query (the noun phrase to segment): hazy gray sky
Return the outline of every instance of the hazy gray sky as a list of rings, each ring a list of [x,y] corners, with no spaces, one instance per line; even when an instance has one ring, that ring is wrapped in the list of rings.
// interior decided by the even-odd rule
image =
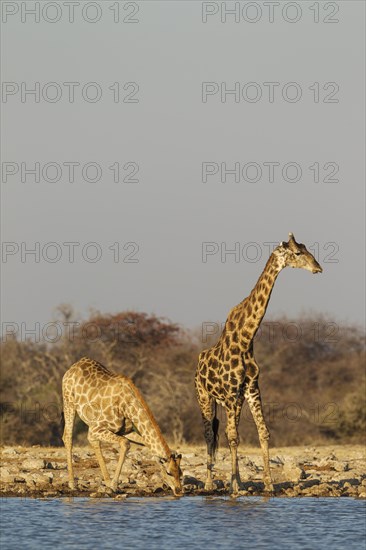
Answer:
[[[271,244],[287,239],[289,230],[316,253],[325,273],[316,276],[301,270],[284,270],[277,280],[267,315],[325,312],[333,319],[362,322],[364,315],[365,246],[364,229],[364,3],[360,1],[316,2],[241,2],[157,1],[119,2],[106,0],[97,2],[39,2],[39,14],[36,2],[2,2],[2,238],[3,242],[2,321],[32,325],[49,321],[57,304],[69,302],[84,316],[91,307],[107,312],[135,309],[168,317],[191,328],[205,321],[225,320],[228,310],[250,292],[267,261]]]

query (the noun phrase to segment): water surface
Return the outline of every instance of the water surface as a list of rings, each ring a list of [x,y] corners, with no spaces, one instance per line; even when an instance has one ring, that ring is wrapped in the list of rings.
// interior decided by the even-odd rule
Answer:
[[[112,549],[204,549],[208,544],[210,549],[277,549],[358,550],[366,548],[366,501],[343,498],[278,498],[244,497],[237,499],[211,497],[185,497],[180,499],[168,498],[132,498],[122,501],[83,498],[38,500],[34,499],[5,498],[1,500],[1,550],[37,548]]]

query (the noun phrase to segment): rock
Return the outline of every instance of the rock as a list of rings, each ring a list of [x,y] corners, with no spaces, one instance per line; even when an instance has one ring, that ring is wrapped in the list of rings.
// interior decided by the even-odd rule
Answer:
[[[222,480],[218,479],[217,479],[213,481],[213,482],[215,489],[220,490],[225,488],[224,482]],[[204,486],[203,482],[202,485],[203,486]]]
[[[2,482],[8,483],[12,483],[14,482],[15,474],[12,474],[10,470],[8,468],[2,467],[0,469],[0,478]]]
[[[185,453],[184,456],[185,462],[188,459],[192,459],[196,457],[197,455],[194,453]]]
[[[284,491],[290,489],[292,490],[294,485],[293,482],[285,481],[287,482],[282,482],[276,483],[276,486],[277,490],[282,491]]]
[[[45,475],[41,473],[25,473],[27,474],[23,474],[27,485],[34,486],[42,486],[47,484],[47,485],[51,483],[53,478],[53,474],[49,473]]]
[[[161,476],[158,474],[154,474],[150,477],[149,481],[153,484],[161,484],[162,480]],[[143,477],[145,477],[147,476],[137,475],[137,478],[140,479]]]
[[[337,458],[335,454],[331,452],[328,456],[325,457],[320,460],[319,464],[328,463],[326,462],[336,461],[337,459]]]
[[[301,495],[302,491],[299,485],[294,485],[292,489],[292,493],[290,496],[296,497]],[[291,490],[291,489],[289,490],[290,492]]]
[[[193,470],[183,470],[183,479],[192,477],[192,478],[196,477],[195,472],[194,474]]]
[[[348,462],[344,462],[340,463],[337,463],[336,466],[335,465],[337,471],[350,471],[350,467]]]
[[[46,469],[63,470],[67,469],[67,463],[65,462],[53,462],[45,461],[45,466],[44,466]]]
[[[356,478],[349,478],[351,479],[343,480],[343,487],[347,488],[348,487],[354,486],[358,486],[360,483],[358,479]]]
[[[336,466],[340,467],[339,466],[340,463],[337,460],[336,456],[332,453],[331,454],[319,460],[318,465],[317,465],[319,469],[330,470],[336,470]]]
[[[115,496],[114,499],[115,500],[125,500],[127,498],[127,494],[119,494]]]
[[[316,486],[312,486],[302,489],[302,490],[301,494],[304,496],[318,496],[318,487]]]
[[[306,474],[303,468],[302,468],[293,461],[286,461],[283,467],[283,473],[287,480],[292,481],[296,481],[304,479],[306,479]]]
[[[30,458],[23,461],[22,466],[25,470],[32,470],[34,469],[39,470],[45,468],[45,460],[43,459]]]
[[[55,480],[52,484],[55,489],[62,491],[63,489],[68,487],[68,483],[64,481],[60,480]]]
[[[195,485],[187,484],[183,486],[184,492],[186,494],[195,492],[197,489],[197,487]]]
[[[107,495],[109,495],[107,496],[114,494],[114,492],[110,487],[102,486],[100,487],[99,488],[97,492],[100,494]]]
[[[78,486],[79,489],[82,490],[88,490],[90,486],[90,482],[86,481],[79,481]]]
[[[23,478],[25,477],[23,475],[19,476],[21,475],[14,477],[14,482],[17,483],[24,483],[27,481]]]
[[[242,466],[246,467],[255,472],[258,472],[259,470],[259,469],[255,463],[246,456],[243,456],[241,460],[240,459],[240,464],[241,468]]]
[[[183,486],[190,485],[200,489],[204,488],[204,483],[196,478],[192,476],[188,476],[186,474],[183,478],[182,482]]]
[[[356,487],[352,486],[346,488],[344,488],[349,496],[353,496],[358,495],[358,491]]]
[[[7,448],[5,449],[1,452],[5,455],[12,456],[21,454],[16,449],[12,448]]]
[[[306,480],[300,484],[300,488],[303,489],[301,490],[311,488],[320,484],[320,480],[318,479],[308,479],[310,480]]]
[[[240,476],[243,481],[248,481],[250,480],[257,474],[258,470],[257,468],[254,469],[247,466],[245,466],[240,468]]]
[[[270,462],[271,464],[280,465],[284,465],[285,462],[284,461],[281,457],[277,456],[270,458]]]
[[[333,487],[330,484],[326,483],[320,483],[318,486],[318,496],[330,496],[330,493],[331,495],[333,491]]]

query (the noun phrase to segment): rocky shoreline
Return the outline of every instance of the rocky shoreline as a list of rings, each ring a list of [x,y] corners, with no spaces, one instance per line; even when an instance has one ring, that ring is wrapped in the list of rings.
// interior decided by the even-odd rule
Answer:
[[[1,448],[0,493],[2,497],[27,497],[40,498],[81,497],[122,499],[129,497],[167,496],[172,494],[164,484],[158,466],[147,449],[133,445],[126,460],[117,492],[113,492],[104,485],[95,455],[89,447],[75,447],[73,452],[77,489],[69,490],[65,449],[35,446],[30,448],[5,446]],[[348,497],[366,499],[366,447],[359,445],[336,446],[272,448],[270,452],[274,492],[271,496],[282,497]],[[184,446],[178,450],[183,454],[182,463],[184,491],[188,495],[229,495],[230,459],[229,449],[223,447],[218,451],[215,472],[215,490],[211,492],[204,491],[205,467],[205,448]],[[262,457],[259,449],[240,449],[238,453],[242,484],[240,495],[248,496],[267,496],[262,481]],[[113,472],[117,459],[117,451],[107,447],[104,452],[108,469]]]

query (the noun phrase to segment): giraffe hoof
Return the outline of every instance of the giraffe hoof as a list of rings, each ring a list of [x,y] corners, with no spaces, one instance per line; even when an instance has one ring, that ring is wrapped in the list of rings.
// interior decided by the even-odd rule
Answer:
[[[205,491],[213,491],[214,487],[212,480],[211,482],[206,482],[204,487]]]
[[[101,485],[98,490],[98,493],[101,495],[111,495],[116,493],[116,491],[109,485]]]
[[[264,487],[264,491],[268,493],[274,493],[274,487],[272,483],[273,482],[265,483]]]
[[[238,481],[234,481],[231,483],[230,490],[230,495],[233,496],[239,496],[240,490],[240,484]]]

